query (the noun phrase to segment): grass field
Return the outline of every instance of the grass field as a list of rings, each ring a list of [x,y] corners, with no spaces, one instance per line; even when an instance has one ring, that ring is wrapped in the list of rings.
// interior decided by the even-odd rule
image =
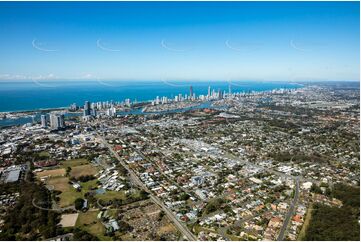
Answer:
[[[69,179],[66,177],[55,177],[50,179],[45,182],[49,185],[50,185],[54,186],[54,190],[59,190],[57,191],[65,192],[69,190],[70,189],[70,185],[68,183]]]
[[[84,194],[93,188],[96,188],[97,186],[97,180],[95,179],[84,183],[80,183],[82,187],[82,193],[84,193]]]
[[[69,188],[68,190],[63,192],[59,195],[60,199],[59,204],[60,207],[65,207],[69,206],[74,205],[75,200],[78,198],[83,198],[83,196],[82,192],[79,192],[74,189],[71,185],[67,185],[69,186]]]
[[[42,157],[50,157],[50,156],[49,152],[45,151],[43,151],[39,153],[39,156]]]
[[[46,176],[56,177],[60,176],[64,176],[65,174],[65,169],[62,168],[60,169],[44,170],[40,172],[37,172],[36,175],[39,179],[40,178]]]
[[[216,233],[216,231],[212,229],[205,228],[197,224],[195,224],[193,228],[193,230],[195,234],[199,234],[199,232],[204,231],[208,232],[212,232]]]
[[[77,178],[81,176],[88,175],[95,175],[97,173],[97,169],[93,166],[89,164],[88,165],[84,165],[76,166],[72,167],[72,169],[70,173],[70,176]]]
[[[304,223],[299,234],[297,238],[297,240],[303,240],[306,234],[306,231],[309,225],[312,215],[312,203],[308,209],[307,208],[306,216],[304,222]]]
[[[72,167],[83,165],[85,165],[89,164],[88,160],[83,158],[79,159],[75,159],[62,161],[58,164],[63,168]]]
[[[79,192],[74,189],[71,184],[68,183],[69,179],[68,177],[54,177],[46,180],[46,184],[54,186],[54,190],[57,190],[62,192],[59,196],[60,199],[59,204],[60,207],[65,207],[73,205],[75,200],[78,198],[84,198],[84,194],[89,191],[92,189],[90,188],[96,188],[97,184],[96,185],[97,180],[92,180],[84,183],[80,183],[83,189]]]
[[[99,211],[88,211],[85,213],[80,213],[77,220],[76,225],[76,227],[78,227],[96,236],[101,240],[111,240],[111,238],[106,236],[104,236],[105,229],[101,222],[97,219],[97,215]]]
[[[98,194],[97,193],[96,198],[101,199],[105,201],[108,201],[116,198],[124,200],[126,199],[126,195],[125,195],[124,191],[107,191],[106,193],[102,194]]]
[[[157,232],[160,236],[164,234],[170,233],[174,233],[177,232],[177,231],[173,224],[169,223],[169,224],[163,226],[159,228],[159,230]]]

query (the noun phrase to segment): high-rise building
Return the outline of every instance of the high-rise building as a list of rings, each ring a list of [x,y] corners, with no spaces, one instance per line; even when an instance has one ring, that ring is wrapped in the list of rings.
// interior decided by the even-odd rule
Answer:
[[[47,116],[45,115],[41,115],[41,127],[46,128],[47,126]]]
[[[115,107],[112,107],[108,109],[107,110],[106,112],[107,116],[114,117],[116,115],[116,111]]]
[[[72,111],[76,111],[77,110],[77,106],[76,103],[74,103],[70,105],[69,110]]]
[[[65,125],[64,114],[56,113],[50,113],[50,126],[52,129],[56,129],[65,128]]]
[[[193,97],[193,88],[194,87],[190,86],[190,92],[189,99],[192,99]]]
[[[97,111],[94,107],[92,110],[91,108],[91,116],[96,117],[97,115]]]
[[[91,114],[91,110],[90,103],[89,101],[85,101],[84,110],[83,112],[84,116],[89,116]]]
[[[218,99],[222,99],[223,97],[222,92],[219,88],[218,90]]]
[[[211,86],[208,86],[208,98],[212,97],[211,96]]]
[[[59,127],[57,128],[65,128],[65,121],[64,114],[58,114],[57,119],[58,119],[58,123]]]

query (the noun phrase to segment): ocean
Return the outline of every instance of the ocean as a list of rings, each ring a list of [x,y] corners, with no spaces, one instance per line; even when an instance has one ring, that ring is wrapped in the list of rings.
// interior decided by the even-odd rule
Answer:
[[[132,101],[146,101],[160,97],[165,96],[172,98],[180,93],[184,95],[190,93],[190,86],[193,86],[193,92],[197,95],[207,95],[209,86],[217,91],[220,90],[228,92],[230,85],[233,92],[263,91],[284,88],[297,88],[301,86],[300,84],[281,82],[266,82],[244,81],[240,82],[234,81],[231,82],[221,81],[143,81],[67,81],[33,81],[15,82],[7,81],[0,82],[0,112],[19,111],[25,111],[54,108],[63,107],[67,107],[71,104],[83,105],[85,101],[95,102],[102,101],[123,101],[128,98]]]

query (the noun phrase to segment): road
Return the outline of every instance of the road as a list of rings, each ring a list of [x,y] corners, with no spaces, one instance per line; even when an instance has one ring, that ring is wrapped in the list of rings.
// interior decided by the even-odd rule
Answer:
[[[295,180],[302,181],[310,181],[314,183],[319,184],[320,182],[313,179],[307,178],[305,178],[301,176],[295,176],[291,175],[275,170],[271,168],[266,167],[244,160],[241,159],[228,152],[224,151],[224,153],[226,156],[226,157],[231,159],[240,161],[241,163],[255,167],[259,169],[267,171],[272,173],[281,177],[288,178]]]
[[[284,222],[282,226],[279,234],[277,238],[278,241],[283,241],[289,224],[290,220],[295,212],[295,211],[299,197],[299,179],[296,178],[295,180],[296,184],[294,197],[292,202],[291,202],[289,210],[285,218]]]
[[[168,182],[169,182],[185,193],[190,194],[195,197],[201,201],[203,200],[196,194],[188,189],[186,189],[181,186],[177,183],[171,178],[166,174],[163,172],[159,165],[154,162],[150,159],[147,158],[140,150],[135,147],[132,148],[137,152],[138,156],[139,155],[145,160],[149,162],[153,165],[154,165],[155,169],[163,175]],[[130,144],[123,141],[124,143],[130,147],[131,147]],[[159,152],[164,158],[165,156],[160,150]]]
[[[37,208],[43,210],[54,211],[58,211],[62,212],[70,209],[75,210],[75,206],[74,205],[62,208],[58,207],[56,203],[53,200],[52,203],[52,207],[56,206],[54,207],[56,208],[47,208],[39,206],[35,201],[35,197],[32,201],[32,205]]]
[[[144,189],[147,193],[148,192],[153,202],[160,206],[167,215],[173,222],[175,225],[179,230],[188,240],[193,241],[197,240],[197,239],[189,230],[184,224],[179,221],[178,220],[170,209],[164,205],[162,201],[157,197],[153,195],[138,177],[134,172],[133,170],[128,167],[128,166],[113,149],[106,141],[102,136],[98,136],[98,138],[100,138],[102,142],[111,152],[124,168],[129,172],[131,180],[137,185]]]
[[[232,160],[236,160],[243,164],[247,165],[252,166],[261,170],[264,170],[272,173],[281,177],[288,178],[295,180],[297,179],[300,181],[309,181],[319,184],[319,182],[315,180],[302,177],[303,176],[295,176],[291,175],[275,170],[271,168],[262,166],[251,162],[240,158],[236,156],[225,150],[218,148],[219,150],[223,151],[223,153],[213,154],[213,156],[215,156],[218,158],[222,159],[227,158]],[[198,150],[197,152],[207,155],[209,155],[207,152],[201,151]],[[192,149],[194,148],[190,147],[188,147]],[[211,145],[212,146],[213,145],[209,144],[207,145]]]

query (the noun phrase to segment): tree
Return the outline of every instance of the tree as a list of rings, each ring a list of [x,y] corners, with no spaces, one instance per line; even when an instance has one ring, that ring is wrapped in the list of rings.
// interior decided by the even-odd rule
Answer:
[[[75,209],[80,210],[82,209],[85,201],[83,201],[85,200],[81,198],[77,198],[75,201]]]
[[[51,205],[51,193],[41,184],[34,182],[25,182],[20,184],[18,187],[20,195],[16,204],[13,208],[7,211],[4,217],[4,223],[1,230],[6,232],[0,233],[0,240],[44,240],[50,237],[55,237],[57,232],[56,228],[60,220],[59,214],[57,212],[40,209],[33,206],[32,202],[35,201],[40,207],[49,208]],[[1,186],[0,190],[2,190]]]
[[[85,231],[78,228],[75,228],[73,232],[74,236],[73,239],[76,241],[98,241],[99,239],[95,236]]]
[[[322,194],[322,191],[320,187],[318,187],[314,182],[311,187],[310,191],[314,193]]]
[[[70,169],[72,168],[68,166],[66,169],[66,176],[69,176],[70,173],[72,169]]]
[[[190,195],[186,193],[182,193],[179,197],[180,200],[188,200],[190,196]]]
[[[159,213],[158,218],[158,219],[160,222],[165,215],[165,213],[162,209]]]
[[[140,192],[140,197],[141,199],[145,199],[148,198],[148,194],[149,195],[146,191],[142,190]]]

